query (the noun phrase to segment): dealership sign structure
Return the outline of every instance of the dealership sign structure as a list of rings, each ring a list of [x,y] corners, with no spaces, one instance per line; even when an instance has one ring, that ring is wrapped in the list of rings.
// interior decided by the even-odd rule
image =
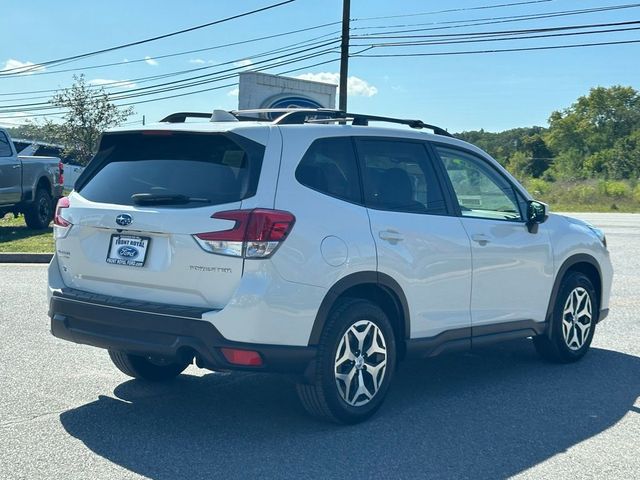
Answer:
[[[242,110],[262,108],[335,108],[336,100],[336,85],[321,82],[305,80],[256,72],[242,72],[239,76],[239,103],[238,108]]]

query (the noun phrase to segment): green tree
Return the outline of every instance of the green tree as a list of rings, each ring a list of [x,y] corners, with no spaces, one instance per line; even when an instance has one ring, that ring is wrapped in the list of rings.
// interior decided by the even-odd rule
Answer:
[[[86,82],[84,75],[75,76],[73,85],[56,93],[50,101],[51,105],[67,110],[61,123],[55,123],[49,120],[42,123],[31,123],[26,132],[30,137],[63,144],[65,148],[65,154],[72,156],[80,163],[84,165],[91,159],[97,149],[99,138],[104,130],[122,124],[133,112],[133,107],[121,108],[112,103],[109,96],[102,87],[96,89]]]
[[[551,113],[549,121],[550,126],[544,138],[555,155],[554,171],[562,178],[585,178],[603,175],[612,178],[626,178],[637,173],[640,166],[637,162],[637,132],[640,128],[640,93],[630,87],[614,86],[609,88],[601,87],[593,88],[587,96],[581,97],[567,109]]]
[[[551,161],[552,154],[545,142],[544,138],[545,128],[537,127],[517,128],[497,133],[485,132],[484,130],[463,132],[455,136],[476,145],[484,150],[519,177],[540,177],[547,169]]]

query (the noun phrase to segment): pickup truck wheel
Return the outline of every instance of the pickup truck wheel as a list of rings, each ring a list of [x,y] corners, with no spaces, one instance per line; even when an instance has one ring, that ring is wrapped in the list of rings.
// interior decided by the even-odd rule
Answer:
[[[541,335],[534,338],[534,345],[540,356],[546,360],[557,363],[567,363],[574,362],[582,358],[589,350],[598,318],[599,308],[597,296],[592,283],[586,275],[578,272],[573,272],[563,279],[552,313],[551,330],[550,335]]]
[[[27,208],[25,211],[25,221],[28,227],[32,229],[40,230],[48,227],[53,218],[53,201],[51,195],[45,189],[41,188],[36,191],[34,200]]]
[[[181,362],[171,363],[161,365],[153,362],[142,356],[135,355],[119,351],[109,350],[109,356],[116,367],[125,374],[134,378],[157,382],[170,380],[182,373],[190,363]]]
[[[301,383],[297,385],[297,392],[304,407],[312,415],[338,423],[353,424],[361,422],[372,416],[381,406],[390,384],[394,373],[396,361],[396,350],[393,329],[385,313],[376,305],[365,300],[355,299],[345,299],[330,314],[318,346],[313,384]]]

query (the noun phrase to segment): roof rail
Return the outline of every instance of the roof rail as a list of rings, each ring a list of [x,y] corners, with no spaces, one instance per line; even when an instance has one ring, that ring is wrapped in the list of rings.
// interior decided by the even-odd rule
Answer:
[[[399,118],[355,113],[350,113],[335,109],[289,108],[276,108],[274,109],[263,109],[233,110],[228,112],[240,121],[260,121],[271,122],[277,125],[286,125],[311,123],[350,122],[355,126],[367,126],[371,120],[405,125],[415,129],[428,129],[439,135],[451,137],[453,136],[443,128],[415,119],[403,119]],[[184,123],[187,118],[212,118],[212,113],[194,112],[179,112],[167,116],[160,122],[177,123]],[[268,117],[269,114],[281,114],[274,120]]]
[[[207,112],[178,112],[168,115],[159,122],[174,123],[184,123],[187,118],[203,118],[210,119],[213,113]]]
[[[423,121],[414,119],[403,119],[391,117],[352,113],[344,112],[340,110],[322,109],[293,109],[274,121],[274,124],[295,124],[308,123],[343,122],[350,121],[352,125],[359,126],[367,126],[370,121],[377,121],[407,125],[415,129],[422,129],[424,128],[432,130],[435,134],[445,136],[452,137],[452,135],[441,127],[425,123]],[[311,116],[316,118],[309,119]]]

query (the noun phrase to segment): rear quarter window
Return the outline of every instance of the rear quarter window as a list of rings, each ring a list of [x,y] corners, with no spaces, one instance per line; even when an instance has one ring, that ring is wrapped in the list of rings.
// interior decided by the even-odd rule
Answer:
[[[329,137],[315,140],[306,152],[296,170],[296,179],[303,185],[327,195],[354,203],[361,203],[362,199],[359,180],[357,162],[353,145],[350,137]]]
[[[236,202],[254,195],[257,188],[265,147],[234,133],[204,133],[158,131],[105,134],[98,152],[76,184],[76,188],[82,196],[91,201],[124,205],[134,205],[132,194],[173,194],[182,195],[199,200],[174,206],[183,208]]]

